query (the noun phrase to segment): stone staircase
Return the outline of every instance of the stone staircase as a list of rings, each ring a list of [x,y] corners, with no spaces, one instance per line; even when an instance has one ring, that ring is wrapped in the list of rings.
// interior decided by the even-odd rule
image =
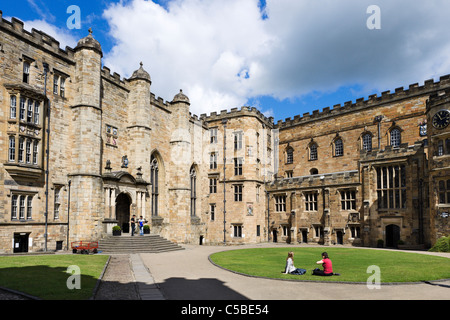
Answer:
[[[121,236],[109,236],[99,241],[99,246],[98,250],[104,253],[111,254],[116,253],[120,254],[133,253],[154,253],[171,251],[184,250],[184,248],[158,235],[151,234],[142,236],[136,235],[132,237],[127,235]]]

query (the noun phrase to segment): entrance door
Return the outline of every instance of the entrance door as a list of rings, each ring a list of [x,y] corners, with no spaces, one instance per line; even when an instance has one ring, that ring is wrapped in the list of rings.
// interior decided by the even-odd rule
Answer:
[[[13,252],[16,253],[27,253],[28,251],[29,234],[25,233],[15,233],[14,236],[14,248]]]
[[[129,233],[130,231],[130,215],[131,201],[130,197],[126,194],[122,193],[117,197],[116,202],[116,219],[118,220],[118,224],[121,228],[122,229],[122,233]]]
[[[397,247],[398,242],[400,239],[400,227],[396,225],[391,224],[391,225],[386,226],[386,247]]]
[[[277,230],[273,230],[273,242],[276,243],[277,241]]]
[[[302,241],[303,243],[307,243],[308,242],[307,235],[307,230],[302,230]]]
[[[336,231],[336,237],[337,243],[338,245],[342,245],[343,243],[343,232],[341,231]]]

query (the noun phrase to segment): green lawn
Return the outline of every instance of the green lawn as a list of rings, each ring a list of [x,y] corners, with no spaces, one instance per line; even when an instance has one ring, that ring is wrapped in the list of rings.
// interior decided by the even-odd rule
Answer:
[[[0,257],[0,286],[12,289],[38,297],[45,300],[85,300],[91,297],[94,288],[104,268],[108,258],[106,255],[38,255],[30,256]],[[81,274],[80,279],[81,289],[76,289],[70,290],[67,286],[67,281],[72,274],[66,272],[69,266],[79,266]]]
[[[381,283],[427,281],[450,278],[450,259],[446,258],[414,253],[382,250],[339,248],[268,248],[235,250],[220,252],[209,256],[212,262],[230,270],[249,275],[279,279],[302,280],[331,281],[361,282],[366,283],[368,279],[373,273],[367,273],[368,266],[376,265],[381,269]],[[317,267],[322,268],[320,264],[316,266],[315,261],[321,260],[321,254],[324,250],[328,253],[333,265],[333,272],[342,274],[340,276],[322,277],[311,275],[312,270]],[[287,255],[289,251],[294,251],[294,267],[307,269],[306,275],[297,275],[283,274]]]

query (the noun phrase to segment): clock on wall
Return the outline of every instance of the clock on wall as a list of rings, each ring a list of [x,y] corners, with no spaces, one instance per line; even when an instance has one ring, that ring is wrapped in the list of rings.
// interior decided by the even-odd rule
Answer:
[[[446,110],[440,110],[433,116],[432,123],[435,128],[439,129],[443,129],[447,127],[449,125],[450,121],[450,111]]]

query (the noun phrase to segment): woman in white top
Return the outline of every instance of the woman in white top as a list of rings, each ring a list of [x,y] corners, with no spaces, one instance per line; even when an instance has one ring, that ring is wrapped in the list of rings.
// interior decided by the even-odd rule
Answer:
[[[296,268],[294,265],[294,263],[293,258],[294,254],[292,251],[288,253],[288,256],[286,260],[285,274],[292,274],[301,275],[307,272],[306,271],[305,269]]]

